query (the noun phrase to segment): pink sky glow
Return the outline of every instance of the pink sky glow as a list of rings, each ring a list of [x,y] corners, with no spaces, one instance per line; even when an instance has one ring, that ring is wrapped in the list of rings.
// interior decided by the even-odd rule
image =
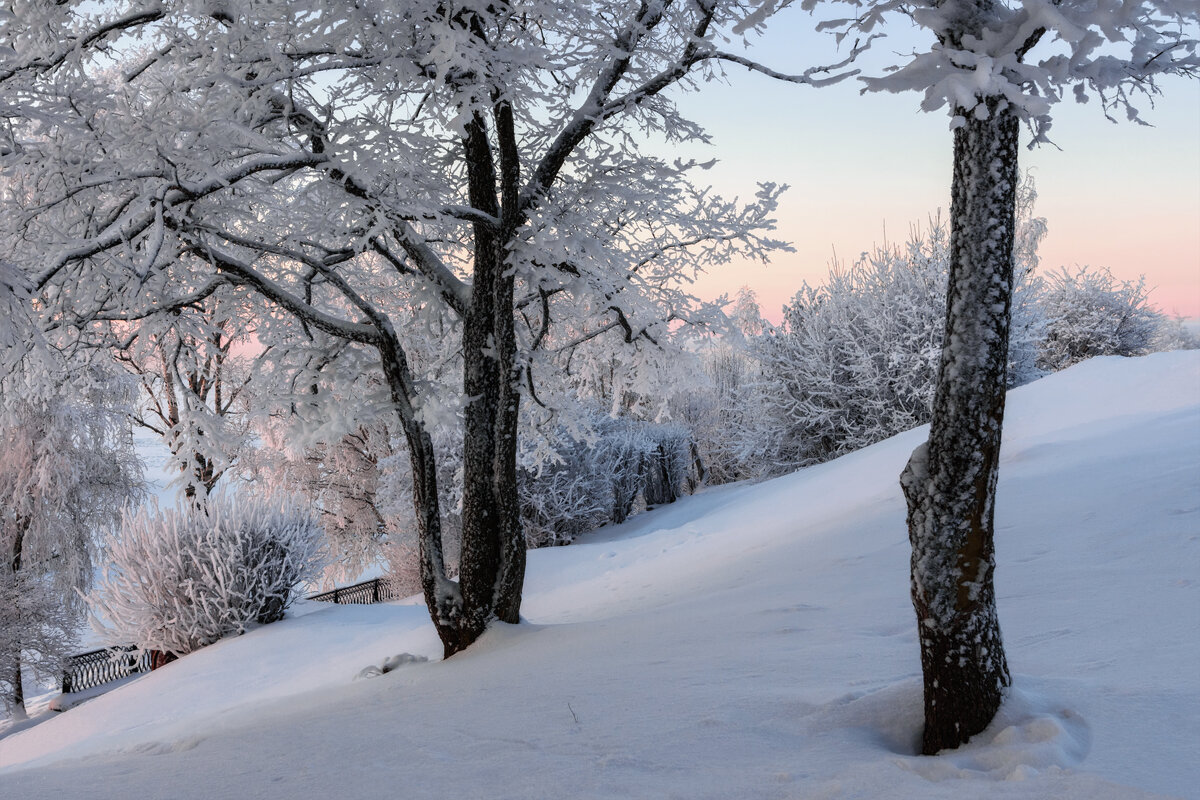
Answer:
[[[765,315],[778,321],[780,308],[803,283],[822,283],[834,254],[848,262],[876,243],[904,241],[912,225],[949,206],[952,139],[945,110],[920,113],[918,94],[861,94],[853,81],[818,89],[781,83],[731,67],[728,85],[713,84],[682,100],[681,107],[714,135],[713,147],[688,148],[687,154],[721,161],[707,175],[720,193],[750,197],[758,180],[790,185],[779,210],[779,236],[793,243],[797,252],[780,254],[771,265],[739,264],[713,270],[696,284],[696,292],[706,300],[748,285],[756,292]],[[1056,144],[1022,152],[1022,168],[1032,170],[1039,197],[1034,213],[1047,219],[1049,232],[1040,250],[1042,272],[1065,266],[1108,267],[1117,278],[1132,279],[1145,274],[1152,302],[1168,313],[1200,318],[1200,81],[1164,80],[1162,97],[1139,104],[1150,127],[1107,121],[1097,103],[1057,105],[1051,137]],[[788,11],[750,54],[775,68],[795,72],[820,61],[830,61],[832,51],[821,36],[811,33],[811,17]]]

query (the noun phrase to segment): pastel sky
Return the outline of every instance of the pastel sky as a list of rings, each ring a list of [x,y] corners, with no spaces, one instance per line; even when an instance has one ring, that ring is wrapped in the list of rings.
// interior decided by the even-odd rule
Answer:
[[[833,255],[848,262],[876,243],[904,241],[911,227],[949,204],[952,139],[945,110],[921,113],[918,93],[861,95],[853,79],[825,89],[786,84],[731,66],[728,85],[710,84],[681,102],[682,109],[714,135],[714,147],[694,150],[696,155],[721,161],[707,174],[718,192],[750,197],[758,180],[790,184],[778,213],[779,232],[797,251],[780,255],[771,265],[739,264],[715,270],[697,283],[696,292],[706,300],[746,285],[755,290],[765,315],[777,321],[780,307],[805,282],[822,283]],[[1072,99],[1056,106],[1051,137],[1057,145],[1022,151],[1022,169],[1032,170],[1038,194],[1035,214],[1046,218],[1050,230],[1040,250],[1042,271],[1078,265],[1107,266],[1118,278],[1133,279],[1145,273],[1153,303],[1169,313],[1200,317],[1200,81],[1173,79],[1162,82],[1163,96],[1138,104],[1152,127],[1106,120],[1097,102],[1079,106]],[[812,32],[812,18],[789,8],[749,54],[785,73],[837,59],[829,37]],[[876,46],[883,53],[903,50],[906,40],[895,37]],[[904,31],[910,49],[921,40]]]

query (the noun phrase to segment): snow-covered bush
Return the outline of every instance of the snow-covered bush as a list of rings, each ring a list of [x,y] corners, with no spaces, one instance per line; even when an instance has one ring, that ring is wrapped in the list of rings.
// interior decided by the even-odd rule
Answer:
[[[554,463],[522,469],[519,476],[521,514],[529,546],[536,547],[569,543],[578,535],[608,524],[620,523],[644,507],[668,503],[693,490],[698,479],[698,462],[690,433],[683,426],[650,423],[624,418],[601,418],[593,422],[593,438],[590,442],[565,440]]]
[[[317,574],[323,564],[324,534],[314,517],[290,498],[239,497],[218,492],[197,508],[188,505],[162,510],[155,504],[126,512],[119,528],[112,531],[106,543],[110,563],[89,599],[94,625],[115,641],[130,642],[141,648],[182,655],[229,635],[241,634],[252,623],[264,624],[280,619],[302,583]]]
[[[1200,349],[1200,335],[1190,329],[1183,318],[1171,316],[1163,319],[1157,331],[1152,346],[1153,352],[1162,352],[1180,350]]]
[[[775,469],[784,471],[824,461],[925,422],[928,418],[941,341],[948,242],[945,227],[938,225],[926,239],[914,238],[904,251],[880,248],[846,268],[833,268],[824,286],[805,286],[785,308],[783,324],[761,340],[759,351],[772,390],[768,396],[769,415],[777,422],[777,438],[770,452]]]
[[[1106,267],[1094,270],[1084,267],[1071,272],[1064,268],[1047,276],[1041,301],[1046,329],[1039,355],[1039,364],[1046,370],[1060,370],[1091,357],[1106,355],[1136,356],[1157,350],[1161,334],[1169,334],[1171,320],[1150,305],[1144,277],[1134,281],[1116,279]]]
[[[944,223],[935,217],[925,235],[915,231],[904,247],[878,247],[847,268],[835,265],[823,286],[804,286],[784,309],[784,321],[759,339],[757,349],[766,385],[766,412],[776,433],[772,441],[764,441],[762,451],[768,459],[768,473],[777,473],[828,460],[928,422],[943,336],[949,259],[949,231]],[[1045,229],[1041,221],[1026,214],[1021,220],[1020,245],[1016,251],[1013,327],[1010,334],[1010,387],[1038,377],[1032,358],[1042,331],[1036,298],[1038,284],[1033,275],[1037,243]]]

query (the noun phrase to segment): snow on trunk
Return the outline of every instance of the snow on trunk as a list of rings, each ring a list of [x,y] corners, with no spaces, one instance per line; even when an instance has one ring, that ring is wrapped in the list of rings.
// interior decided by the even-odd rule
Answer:
[[[995,607],[993,517],[1005,396],[1017,176],[1018,118],[1006,101],[991,98],[972,112],[964,113],[965,122],[955,130],[951,247],[946,326],[928,444],[917,448],[900,478],[908,504],[908,526],[912,547],[911,590],[918,623],[924,683],[924,754],[955,747],[984,729],[994,717],[1010,679]]]

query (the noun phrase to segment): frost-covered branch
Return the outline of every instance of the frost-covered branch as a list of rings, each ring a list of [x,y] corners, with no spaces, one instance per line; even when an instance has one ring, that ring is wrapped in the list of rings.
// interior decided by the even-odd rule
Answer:
[[[1159,92],[1157,78],[1164,75],[1196,76],[1200,67],[1197,43],[1200,11],[1192,0],[1099,0],[999,0],[985,3],[974,0],[837,0],[855,8],[854,18],[826,19],[818,26],[844,37],[852,32],[871,35],[891,17],[906,17],[931,33],[934,43],[879,75],[861,77],[867,90],[896,92],[910,90],[924,93],[923,110],[948,107],[953,118],[984,112],[983,98],[1003,98],[1034,130],[1034,143],[1047,141],[1054,106],[1070,92],[1078,103],[1098,98],[1107,117],[1117,111],[1130,120],[1141,121],[1141,111],[1134,103],[1134,93],[1150,98]],[[810,0],[802,5],[811,12],[819,7]]]

